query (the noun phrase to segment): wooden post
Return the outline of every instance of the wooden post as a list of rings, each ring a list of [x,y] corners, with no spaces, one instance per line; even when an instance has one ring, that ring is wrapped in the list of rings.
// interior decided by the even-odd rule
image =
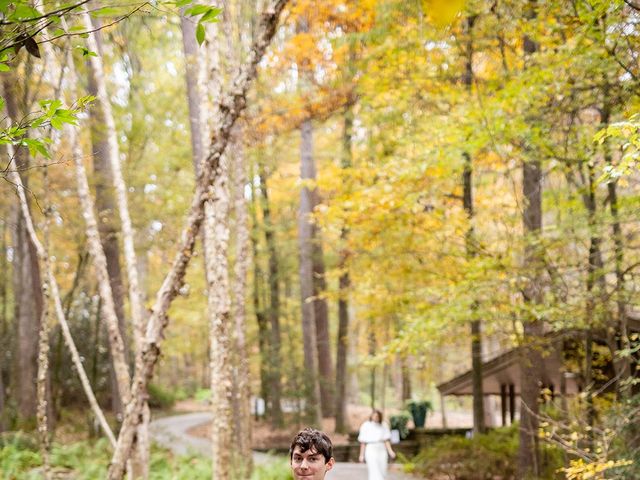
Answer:
[[[511,423],[512,425],[515,420],[515,407],[516,403],[515,396],[515,387],[512,383],[509,386],[509,401],[510,421],[510,425]]]
[[[502,423],[501,423],[503,427],[506,426],[507,416],[507,387],[505,384],[501,384],[500,387],[501,409],[501,417]]]
[[[447,428],[446,414],[445,409],[444,395],[441,392],[440,395],[441,414],[442,420],[442,428],[445,429]]]

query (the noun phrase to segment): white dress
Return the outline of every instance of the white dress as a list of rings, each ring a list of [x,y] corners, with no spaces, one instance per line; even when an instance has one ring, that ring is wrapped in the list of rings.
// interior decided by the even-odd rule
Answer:
[[[364,455],[368,473],[368,480],[384,480],[387,471],[388,459],[388,454],[384,442],[390,440],[390,430],[386,425],[377,423],[372,421],[366,421],[361,426],[359,432],[358,441],[365,444],[365,451]]]

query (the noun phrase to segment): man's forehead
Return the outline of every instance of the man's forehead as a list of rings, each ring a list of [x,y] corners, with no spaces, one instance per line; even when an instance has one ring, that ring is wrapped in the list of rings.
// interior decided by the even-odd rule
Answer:
[[[293,449],[293,454],[297,454],[307,456],[317,454],[319,453],[315,446],[313,444],[309,449],[305,450],[304,450],[299,446],[295,446],[294,451]]]

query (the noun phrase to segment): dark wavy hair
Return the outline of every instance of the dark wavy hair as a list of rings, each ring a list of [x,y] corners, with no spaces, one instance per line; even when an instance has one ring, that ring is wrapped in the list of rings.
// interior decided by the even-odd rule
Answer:
[[[322,454],[326,464],[332,457],[332,451],[333,449],[331,440],[324,432],[311,428],[305,428],[296,435],[293,440],[290,447],[289,454],[291,459],[295,448],[299,447],[300,451],[304,452],[312,449],[316,452]]]

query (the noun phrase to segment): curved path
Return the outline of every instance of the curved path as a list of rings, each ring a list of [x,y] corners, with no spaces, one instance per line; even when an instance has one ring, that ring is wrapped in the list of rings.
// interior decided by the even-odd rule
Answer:
[[[187,433],[189,429],[207,423],[211,422],[211,414],[207,412],[198,412],[161,418],[150,422],[150,435],[155,442],[178,455],[185,455],[191,453],[197,453],[206,456],[210,454],[210,441],[204,438],[192,436]],[[362,464],[338,462],[332,470],[326,475],[326,480],[367,480],[366,466]],[[392,465],[387,480],[407,480],[411,478],[397,471],[398,466]],[[254,452],[254,461],[259,464],[268,463],[272,457],[264,453]]]

